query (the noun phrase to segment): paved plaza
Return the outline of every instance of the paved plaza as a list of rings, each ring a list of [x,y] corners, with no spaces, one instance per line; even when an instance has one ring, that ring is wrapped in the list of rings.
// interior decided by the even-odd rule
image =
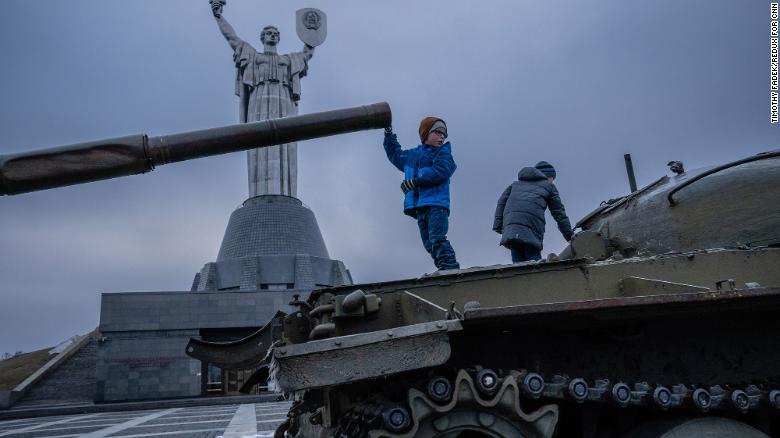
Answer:
[[[290,407],[290,402],[258,403],[191,407],[137,411],[123,411],[61,416],[54,416],[0,421],[0,437],[28,438],[103,437],[200,437],[250,438],[272,437],[276,427],[283,422]]]

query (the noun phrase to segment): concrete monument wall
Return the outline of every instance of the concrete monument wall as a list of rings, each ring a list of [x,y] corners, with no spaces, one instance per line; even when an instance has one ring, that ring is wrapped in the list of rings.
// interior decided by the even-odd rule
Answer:
[[[269,321],[277,309],[293,311],[288,305],[294,294],[306,294],[310,290],[287,290],[281,291],[214,292],[193,293],[189,292],[109,293],[102,294],[100,326],[103,338],[98,347],[95,375],[96,401],[121,401],[196,396],[201,395],[201,362],[186,356],[185,349],[190,337],[200,338],[200,329],[227,328],[257,329]]]

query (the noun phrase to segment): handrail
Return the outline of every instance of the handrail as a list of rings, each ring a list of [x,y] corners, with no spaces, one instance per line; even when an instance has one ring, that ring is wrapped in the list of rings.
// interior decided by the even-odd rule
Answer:
[[[573,229],[581,228],[584,224],[599,215],[608,213],[620,206],[646,192],[664,182],[668,181],[668,176],[663,176],[655,181],[625,196],[613,199],[605,202],[603,201],[599,208],[596,209],[581,219],[574,225]]]
[[[750,162],[768,158],[780,157],[780,150],[764,152],[750,157],[739,160],[716,167],[695,176],[679,185],[669,192],[667,196],[670,206],[674,206],[678,203],[673,199],[673,195],[680,190],[705,177],[729,168]]]

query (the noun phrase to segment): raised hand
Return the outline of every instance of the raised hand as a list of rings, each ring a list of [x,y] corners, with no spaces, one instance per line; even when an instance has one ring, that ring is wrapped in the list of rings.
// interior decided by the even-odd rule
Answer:
[[[213,15],[217,18],[221,17],[223,7],[226,3],[225,0],[209,0]]]

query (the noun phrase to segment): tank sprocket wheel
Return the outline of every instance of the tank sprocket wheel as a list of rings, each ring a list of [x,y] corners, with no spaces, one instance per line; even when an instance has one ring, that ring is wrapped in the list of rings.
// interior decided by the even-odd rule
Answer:
[[[557,424],[559,414],[557,405],[545,405],[531,413],[524,412],[520,406],[521,391],[514,376],[507,376],[491,398],[485,399],[477,389],[473,379],[465,370],[461,370],[456,377],[451,398],[446,404],[440,404],[430,400],[426,394],[414,388],[409,390],[407,399],[411,414],[412,421],[411,428],[404,433],[394,434],[383,429],[370,431],[369,438],[414,438],[424,437],[447,438],[454,437],[465,431],[479,432],[490,437],[520,436],[532,438],[548,438],[552,436]]]

